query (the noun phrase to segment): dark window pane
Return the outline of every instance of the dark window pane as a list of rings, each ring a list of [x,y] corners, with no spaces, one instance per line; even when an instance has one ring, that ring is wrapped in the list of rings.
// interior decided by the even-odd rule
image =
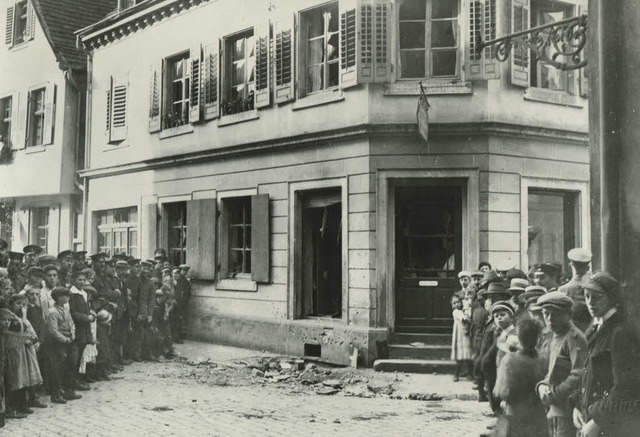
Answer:
[[[243,273],[251,273],[251,251],[245,251],[244,254],[244,269]]]
[[[425,22],[411,22],[409,23],[400,23],[400,49],[415,48],[425,48]]]
[[[426,0],[405,0],[402,4],[400,8],[399,15],[400,20],[407,20],[424,19],[426,15]]]
[[[454,26],[457,27],[457,23],[450,21],[437,21],[431,23],[432,27],[432,48],[447,47],[457,47],[457,37]]]
[[[245,229],[245,247],[247,248],[251,248],[252,230],[250,226],[247,226]]]
[[[425,78],[425,51],[401,51],[401,78]]]
[[[434,51],[432,54],[432,59],[433,63],[432,68],[432,76],[436,77],[441,76],[452,76],[456,75],[457,57],[457,50],[444,50],[442,51]]]
[[[339,78],[339,64],[336,62],[329,64],[329,72],[328,85],[329,87],[338,86]]]
[[[243,241],[243,226],[235,226],[231,228],[230,237],[230,247],[234,249],[240,249],[244,248]]]
[[[457,17],[458,13],[458,1],[446,0],[432,0],[432,18],[450,18]]]
[[[324,31],[324,24],[323,9],[317,9],[319,10],[310,11],[307,15],[307,34],[308,38],[312,38],[317,37],[323,35]]]

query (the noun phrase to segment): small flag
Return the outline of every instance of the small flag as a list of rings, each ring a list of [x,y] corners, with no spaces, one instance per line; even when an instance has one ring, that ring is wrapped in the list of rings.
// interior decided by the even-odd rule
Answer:
[[[429,110],[430,106],[423,86],[422,82],[420,82],[420,96],[418,100],[417,109],[417,118],[418,130],[425,143],[428,143],[429,129]]]

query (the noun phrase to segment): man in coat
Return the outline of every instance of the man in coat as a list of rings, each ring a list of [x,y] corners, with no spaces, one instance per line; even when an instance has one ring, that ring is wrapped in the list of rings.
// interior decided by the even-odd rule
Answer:
[[[151,334],[153,315],[153,311],[155,307],[155,288],[151,279],[151,272],[153,268],[153,264],[148,261],[140,261],[141,270],[138,277],[137,298],[137,314],[136,319],[137,325],[136,340],[133,353],[135,359],[139,357],[143,360],[152,361],[156,361],[153,356],[152,349],[153,336]]]
[[[619,437],[640,435],[640,356],[640,342],[638,334],[632,323],[628,323],[622,308],[623,302],[621,287],[617,280],[607,272],[595,272],[583,285],[585,293],[586,304],[595,321],[593,326],[587,331],[588,347],[588,355],[579,391],[574,392],[574,399],[578,401],[573,413],[574,424],[582,437],[613,436]]]

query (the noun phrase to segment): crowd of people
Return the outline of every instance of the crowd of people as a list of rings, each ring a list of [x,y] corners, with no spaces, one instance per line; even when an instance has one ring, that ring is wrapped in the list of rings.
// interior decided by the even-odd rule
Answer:
[[[109,381],[112,374],[119,372],[135,361],[160,361],[174,357],[174,343],[181,343],[186,333],[187,306],[191,293],[188,265],[172,266],[163,249],[157,249],[153,260],[135,259],[122,252],[111,256],[102,252],[87,256],[86,252],[62,251],[56,256],[43,253],[43,249],[35,245],[26,246],[22,252],[10,252],[6,241],[0,240],[0,427],[4,426],[5,419],[22,419],[33,413],[33,409],[46,407],[39,397],[47,394],[55,405],[82,398],[77,392],[91,389],[89,384],[99,381]]]
[[[568,252],[573,277],[562,285],[562,267],[554,262],[535,265],[528,274],[515,268],[504,271],[494,271],[488,263],[482,263],[476,272],[463,271],[458,274],[461,288],[451,299],[454,320],[451,358],[457,362],[454,381],[458,381],[464,368],[468,377],[473,380],[481,402],[488,402],[497,419],[490,434],[495,436],[568,437],[627,436],[640,434],[640,338],[635,327],[625,312],[624,297],[619,282],[608,272],[590,272],[591,252],[578,247]]]

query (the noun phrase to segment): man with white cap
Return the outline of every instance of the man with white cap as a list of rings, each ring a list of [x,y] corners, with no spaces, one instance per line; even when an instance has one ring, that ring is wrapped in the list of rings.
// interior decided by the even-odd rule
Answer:
[[[574,248],[569,251],[567,255],[570,261],[570,265],[572,270],[572,279],[566,284],[560,287],[559,290],[560,291],[572,299],[584,301],[584,293],[582,289],[582,286],[588,277],[587,272],[589,271],[592,255],[588,249],[582,248]]]

